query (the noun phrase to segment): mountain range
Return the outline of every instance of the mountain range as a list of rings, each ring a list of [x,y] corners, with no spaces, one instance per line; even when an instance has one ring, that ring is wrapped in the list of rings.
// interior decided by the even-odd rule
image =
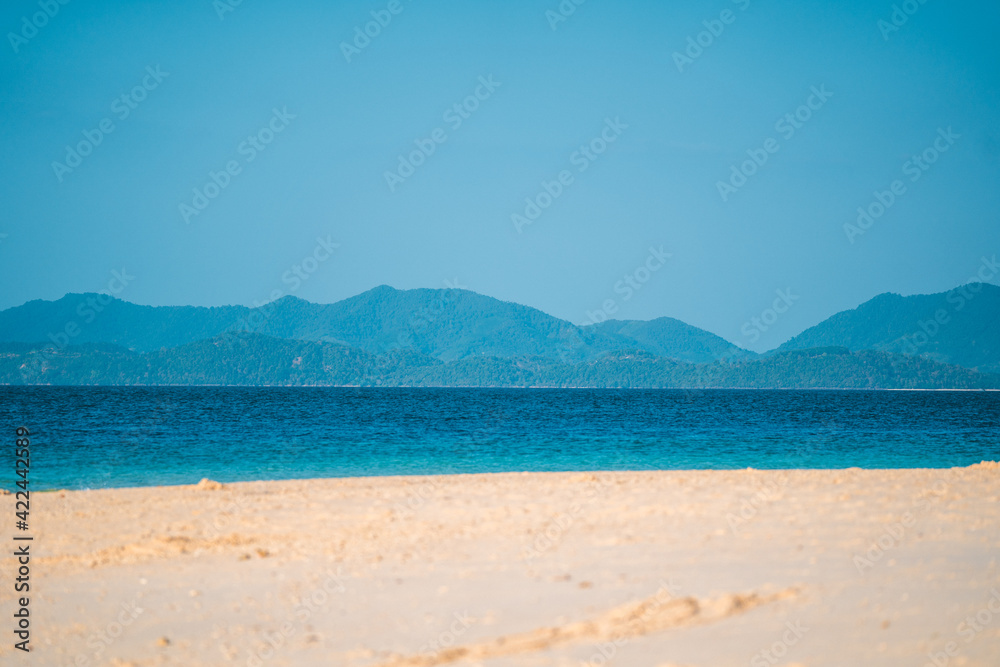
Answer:
[[[1000,388],[1000,287],[977,282],[943,294],[908,296],[882,294],[852,310],[838,313],[762,356],[749,352],[716,335],[666,316],[649,321],[608,321],[581,327],[534,309],[460,289],[397,290],[385,285],[333,304],[314,304],[289,295],[260,307],[141,306],[100,294],[71,294],[55,301],[32,301],[0,312],[0,384],[285,384],[487,386],[962,388]]]
[[[713,334],[668,317],[647,321],[610,321],[589,327],[580,327],[532,308],[499,300],[462,289],[427,289],[399,290],[384,285],[334,304],[314,304],[289,295],[255,309],[241,306],[204,307],[182,306],[151,307],[138,305],[96,294],[70,294],[56,301],[34,301],[0,312],[0,342],[51,342],[58,346],[86,343],[111,343],[142,352],[170,348],[236,331],[249,331],[277,338],[338,343],[379,355],[403,347],[446,362],[480,355],[504,358],[533,356],[570,361],[591,360],[611,351],[641,349],[657,355],[700,364],[726,357],[740,358],[754,355]]]

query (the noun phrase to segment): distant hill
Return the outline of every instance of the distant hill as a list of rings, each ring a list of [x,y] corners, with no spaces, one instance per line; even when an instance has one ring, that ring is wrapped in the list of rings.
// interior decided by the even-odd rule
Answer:
[[[150,352],[138,352],[105,343],[62,347],[0,342],[0,384],[113,385],[274,385],[516,387],[692,388],[750,388],[973,389],[1000,388],[1000,378],[916,357],[873,351],[852,352],[844,348],[827,348],[779,353],[765,358],[694,364],[652,355],[644,351],[620,351],[593,360],[567,363],[540,357],[508,358],[477,356],[446,362],[407,349],[378,355],[340,344],[273,338],[258,334],[238,333]]]
[[[755,353],[740,348],[714,334],[669,317],[663,317],[648,321],[629,321],[609,320],[592,326],[612,338],[625,339],[621,341],[623,347],[648,351],[653,355],[666,357],[694,363],[703,363],[723,359],[743,359],[755,357]]]
[[[974,283],[943,293],[905,297],[895,294],[881,294],[852,310],[840,312],[781,345],[777,350],[784,351],[829,346],[840,346],[853,350],[874,350],[922,356],[939,362],[957,365],[985,372],[1000,373],[1000,287],[984,283]]]
[[[187,306],[154,307],[137,305],[115,299],[102,306],[96,294],[68,295],[55,302],[35,301],[0,312],[0,342],[51,342],[57,344],[111,343],[139,351],[154,351],[216,337],[228,332],[246,331],[284,339],[331,342],[346,345],[377,355],[404,348],[444,361],[484,356],[507,358],[534,356],[563,361],[589,360],[620,349],[643,349],[657,355],[692,361],[703,361],[744,352],[710,333],[665,317],[651,322],[614,323],[623,327],[622,333],[614,332],[614,326],[580,327],[532,308],[459,289],[427,289],[399,290],[384,285],[333,304],[315,304],[289,296],[258,308],[227,306],[211,308]]]
[[[579,327],[529,307],[499,300],[462,289],[429,289],[397,290],[387,286],[382,286],[330,305],[317,305],[288,296],[276,302],[265,326],[253,330],[273,336],[344,343],[376,354],[406,347],[444,361],[477,356],[510,357],[528,355],[581,358],[599,354],[602,350],[585,341]]]
[[[180,345],[192,341],[214,337],[227,330],[250,312],[249,308],[229,306],[207,308],[187,306],[175,307],[155,307],[138,305],[93,293],[69,294],[56,301],[35,300],[18,307],[0,311],[0,342],[49,342],[57,345],[89,343],[109,343],[144,351]]]

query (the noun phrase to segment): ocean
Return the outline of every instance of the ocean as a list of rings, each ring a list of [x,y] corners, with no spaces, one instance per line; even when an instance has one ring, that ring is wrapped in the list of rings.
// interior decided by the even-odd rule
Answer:
[[[1000,459],[1000,392],[839,391],[813,390],[689,390],[385,388],[95,387],[6,387],[0,387],[0,420],[9,441],[9,471],[0,487],[14,489],[14,430],[21,425],[31,430],[31,490],[192,484],[205,477],[222,482],[268,479],[525,471],[782,468],[843,468],[952,467]]]

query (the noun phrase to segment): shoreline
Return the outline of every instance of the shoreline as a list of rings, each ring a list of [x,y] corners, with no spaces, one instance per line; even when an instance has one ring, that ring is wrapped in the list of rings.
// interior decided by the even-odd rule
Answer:
[[[353,475],[318,477],[296,477],[266,478],[224,481],[222,477],[215,479],[203,476],[198,482],[128,486],[110,486],[71,488],[62,486],[33,490],[32,493],[41,493],[112,491],[135,489],[174,489],[199,488],[200,484],[229,486],[294,482],[305,483],[309,482],[318,483],[351,480],[374,480],[397,481],[450,478],[460,479],[499,476],[512,476],[613,475],[618,474],[629,475],[683,473],[776,473],[819,472],[833,473],[849,471],[866,472],[920,472],[957,470],[996,465],[1000,466],[1000,462],[982,460],[965,466],[917,467],[870,467],[852,466],[833,468],[761,468],[755,467],[711,468],[608,469],[553,470],[520,470],[475,472]],[[0,487],[0,495],[12,495],[13,491]]]
[[[825,391],[870,392],[885,391],[910,392],[1000,392],[1000,388],[903,388],[881,387],[868,388],[848,387],[702,387],[698,386],[684,387],[617,387],[595,386],[558,386],[538,385],[527,386],[511,385],[507,386],[479,385],[474,386],[458,385],[364,385],[308,384],[271,385],[265,384],[120,384],[113,385],[98,384],[90,385],[38,383],[22,384],[0,383],[0,387],[61,387],[84,388],[259,388],[263,389],[286,388],[321,389],[325,388],[354,389],[405,389],[410,390],[431,389],[482,390],[584,390],[629,391]]]

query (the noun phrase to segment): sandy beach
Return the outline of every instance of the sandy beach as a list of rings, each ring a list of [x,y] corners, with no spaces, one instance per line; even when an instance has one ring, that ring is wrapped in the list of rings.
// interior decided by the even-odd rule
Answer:
[[[10,632],[15,601],[9,576],[18,566],[9,553],[3,558],[0,603],[5,621],[0,660],[5,665],[340,665],[355,667],[431,667],[436,665],[706,667],[789,665],[1000,665],[1000,466],[994,462],[958,469],[544,473],[278,481],[32,494],[31,655],[14,650]]]

